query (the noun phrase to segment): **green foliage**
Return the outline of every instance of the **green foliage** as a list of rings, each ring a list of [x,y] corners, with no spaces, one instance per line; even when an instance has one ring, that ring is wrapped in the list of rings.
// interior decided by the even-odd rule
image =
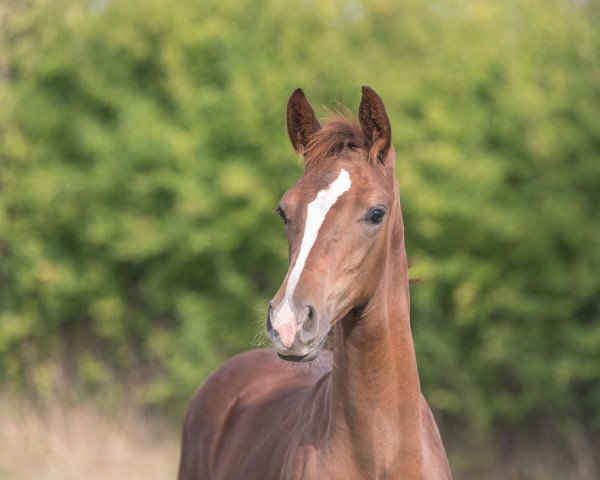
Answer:
[[[287,256],[285,236],[273,211],[279,197],[302,172],[285,135],[285,101],[295,87],[302,86],[315,106],[333,106],[332,99],[357,109],[361,84],[372,85],[384,98],[393,124],[409,252],[417,261],[414,275],[428,280],[413,289],[413,326],[424,390],[433,406],[448,417],[479,427],[540,419],[590,419],[589,426],[600,429],[600,37],[598,3],[550,0],[528,2],[379,0],[372,2],[185,1],[11,1],[2,6],[5,27],[0,72],[0,162],[0,378],[46,392],[62,377],[83,391],[106,396],[132,395],[137,402],[178,412],[204,377],[229,355],[249,347],[256,331],[262,328],[266,302],[284,276]]]

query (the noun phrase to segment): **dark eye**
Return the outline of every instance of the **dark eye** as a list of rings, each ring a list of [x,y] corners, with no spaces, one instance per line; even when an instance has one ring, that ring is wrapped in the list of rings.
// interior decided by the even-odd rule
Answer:
[[[386,212],[383,208],[377,207],[371,210],[367,215],[367,220],[375,224],[379,224],[382,222]]]
[[[284,223],[285,224],[289,223],[288,222],[288,220],[283,210],[279,205],[276,210],[276,212],[277,212]]]

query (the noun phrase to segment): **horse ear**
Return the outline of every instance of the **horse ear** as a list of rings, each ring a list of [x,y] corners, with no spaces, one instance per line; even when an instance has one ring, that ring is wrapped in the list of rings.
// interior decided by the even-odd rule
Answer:
[[[287,126],[288,134],[294,148],[300,155],[304,154],[311,136],[318,131],[321,127],[315,115],[314,111],[306,98],[302,89],[298,88],[293,92],[288,101],[287,108]]]
[[[391,146],[391,126],[382,99],[374,90],[367,86],[362,86],[362,97],[359,109],[359,119],[361,128],[369,143],[370,153],[370,158],[385,163]]]

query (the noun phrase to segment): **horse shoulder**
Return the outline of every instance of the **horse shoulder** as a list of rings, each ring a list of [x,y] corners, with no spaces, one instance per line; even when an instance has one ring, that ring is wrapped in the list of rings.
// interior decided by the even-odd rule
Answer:
[[[183,426],[179,480],[207,479],[214,466],[215,459],[219,452],[219,446],[227,432],[232,419],[240,408],[241,399],[252,384],[260,381],[265,369],[265,365],[277,360],[273,352],[266,350],[253,350],[236,355],[214,371],[194,395],[186,413]]]
[[[210,478],[234,478],[231,453],[245,450],[248,455],[244,462],[252,462],[251,456],[277,437],[278,429],[269,419],[278,418],[282,427],[286,422],[283,417],[288,416],[291,403],[299,404],[317,375],[304,374],[290,370],[289,363],[279,360],[272,350],[252,350],[238,355],[227,361],[208,378],[192,399],[184,421],[179,480],[196,480]],[[269,456],[267,451],[262,451],[259,457]]]

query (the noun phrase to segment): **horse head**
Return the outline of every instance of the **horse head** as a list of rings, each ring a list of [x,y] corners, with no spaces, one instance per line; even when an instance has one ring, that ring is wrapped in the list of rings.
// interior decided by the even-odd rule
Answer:
[[[391,143],[391,126],[382,101],[378,94],[369,87],[363,87],[358,121],[347,115],[338,114],[321,127],[302,90],[298,88],[289,99],[287,109],[287,128],[292,145],[304,161],[304,173],[295,185],[283,195],[277,209],[285,225],[289,244],[289,268],[281,287],[269,304],[266,323],[267,333],[281,358],[294,361],[309,361],[316,358],[332,326],[354,309],[362,308],[370,300],[382,278],[389,249],[393,247],[394,229],[402,227],[397,184],[394,173],[395,153]]]

